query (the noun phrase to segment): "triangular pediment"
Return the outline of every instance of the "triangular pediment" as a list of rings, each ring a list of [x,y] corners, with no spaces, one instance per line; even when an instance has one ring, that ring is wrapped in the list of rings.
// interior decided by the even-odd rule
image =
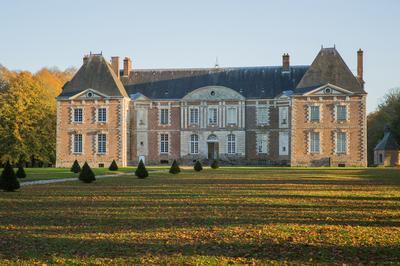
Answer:
[[[346,95],[350,95],[355,94],[352,92],[337,86],[331,84],[327,84],[322,86],[321,86],[310,91],[306,93],[304,93],[304,95],[311,96],[311,95],[320,96],[330,96],[328,95],[335,96]]]
[[[70,99],[90,100],[94,99],[96,100],[101,99],[108,98],[108,96],[100,92],[93,89],[87,89],[74,95],[69,98]]]

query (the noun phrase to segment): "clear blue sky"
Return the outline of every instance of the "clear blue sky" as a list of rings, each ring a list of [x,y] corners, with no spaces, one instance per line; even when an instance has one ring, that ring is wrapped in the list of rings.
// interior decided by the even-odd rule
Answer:
[[[323,44],[326,47],[335,45],[352,71],[356,72],[356,50],[361,47],[365,52],[365,70],[366,89],[368,93],[368,110],[372,111],[388,89],[400,86],[400,1],[345,0],[325,1],[306,0],[298,1],[266,1],[213,0],[191,1],[187,0],[151,1],[27,1],[10,0],[0,3],[0,63],[10,69],[36,71],[44,66],[56,66],[62,69],[71,66],[79,67],[84,53],[102,51],[107,58],[114,55],[132,57],[134,68],[212,67],[217,55],[221,66],[240,66],[277,65],[281,64],[281,55],[286,52],[290,53],[292,64],[310,64]]]

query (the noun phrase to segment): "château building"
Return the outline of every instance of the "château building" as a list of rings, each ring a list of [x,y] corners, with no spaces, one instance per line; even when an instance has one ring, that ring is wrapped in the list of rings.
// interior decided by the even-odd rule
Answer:
[[[124,58],[122,70],[118,57],[112,57],[110,63],[100,54],[91,54],[84,57],[83,64],[71,81],[65,84],[61,93],[57,98],[57,167],[70,167],[75,159],[81,162],[87,161],[93,167],[108,166],[114,158],[120,166],[136,165],[141,158],[147,164],[171,163],[175,158],[183,164],[189,164],[198,159],[206,162],[217,159],[222,163],[231,164],[285,165],[298,166],[367,166],[366,113],[366,95],[363,77],[363,51],[357,51],[357,76],[353,74],[335,48],[322,48],[311,65],[290,65],[289,54],[283,54],[281,66],[210,68],[168,69],[136,69],[128,57]]]

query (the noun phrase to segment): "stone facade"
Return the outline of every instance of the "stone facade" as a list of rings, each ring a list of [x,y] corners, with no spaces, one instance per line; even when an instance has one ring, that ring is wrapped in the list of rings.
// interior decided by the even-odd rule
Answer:
[[[196,159],[208,163],[217,159],[223,164],[289,165],[298,166],[366,166],[366,94],[362,88],[362,67],[358,69],[358,77],[351,75],[335,49],[322,49],[311,66],[292,67],[289,63],[289,54],[283,54],[283,67],[237,68],[228,69],[148,70],[131,70],[131,60],[125,57],[123,70],[119,71],[119,57],[113,57],[110,65],[99,55],[85,57],[84,65],[58,98],[57,119],[57,167],[70,167],[75,159],[80,162],[87,161],[94,167],[108,166],[114,158],[120,166],[135,165],[141,160],[148,164],[170,164],[175,159],[184,164],[192,164]],[[99,116],[107,117],[105,121],[99,121]],[[83,121],[74,122],[76,116]],[[362,60],[358,51],[358,62]],[[75,108],[82,109],[76,113]],[[321,78],[314,75],[320,73]],[[343,76],[344,80],[337,78]]]

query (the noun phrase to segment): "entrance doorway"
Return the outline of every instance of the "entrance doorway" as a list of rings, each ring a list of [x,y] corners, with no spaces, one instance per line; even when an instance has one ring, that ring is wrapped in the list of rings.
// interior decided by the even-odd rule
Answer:
[[[210,160],[214,160],[218,159],[219,149],[219,145],[217,136],[213,134],[210,134],[207,139],[208,155],[208,159]]]
[[[207,143],[208,145],[208,158],[209,160],[213,160],[218,159],[218,142],[209,142]]]

